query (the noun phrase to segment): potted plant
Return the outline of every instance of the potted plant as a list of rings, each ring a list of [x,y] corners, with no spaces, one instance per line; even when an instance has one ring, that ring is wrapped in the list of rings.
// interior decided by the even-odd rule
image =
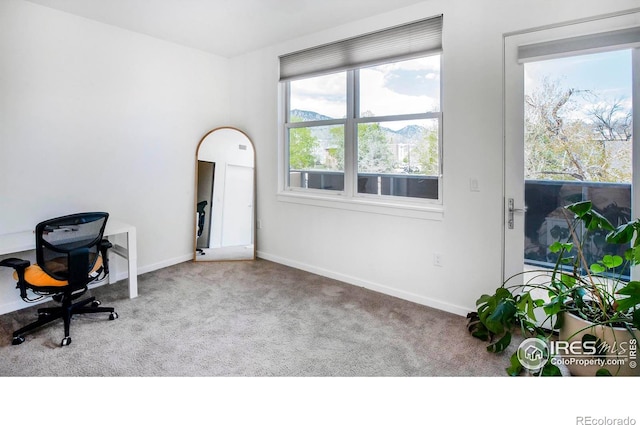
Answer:
[[[518,332],[524,340],[513,355],[506,373],[517,376],[525,369],[536,375],[562,375],[558,365],[566,365],[572,375],[640,375],[640,367],[636,367],[636,348],[640,332],[640,282],[632,280],[626,276],[633,266],[640,263],[640,220],[629,221],[616,227],[594,209],[590,201],[583,201],[565,207],[568,229],[564,233],[568,238],[553,243],[549,248],[550,255],[556,256],[552,269],[529,270],[510,277],[491,295],[484,294],[476,301],[477,311],[468,314],[468,329],[473,336],[488,342],[488,352],[501,352],[510,347],[514,333]],[[615,248],[608,252],[604,247]]]

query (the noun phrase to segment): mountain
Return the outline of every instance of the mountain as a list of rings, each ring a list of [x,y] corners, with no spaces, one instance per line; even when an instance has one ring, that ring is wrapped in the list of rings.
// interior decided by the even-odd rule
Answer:
[[[301,121],[318,121],[332,119],[334,118],[328,116],[317,113],[312,111],[308,111],[304,110],[295,109],[290,111],[293,118],[297,118]]]
[[[416,125],[411,125],[403,127],[402,129],[396,131],[388,129],[384,129],[390,132],[397,134],[407,139],[414,140],[420,140],[424,138],[426,132],[426,128]]]

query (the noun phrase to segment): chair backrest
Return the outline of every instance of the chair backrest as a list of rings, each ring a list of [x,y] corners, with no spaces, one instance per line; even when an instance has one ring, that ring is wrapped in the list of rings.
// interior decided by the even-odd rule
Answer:
[[[58,280],[68,280],[70,285],[83,285],[93,280],[87,276],[94,266],[99,256],[99,245],[102,238],[109,214],[105,212],[86,212],[50,219],[40,223],[36,227],[36,256],[38,265],[50,276]]]

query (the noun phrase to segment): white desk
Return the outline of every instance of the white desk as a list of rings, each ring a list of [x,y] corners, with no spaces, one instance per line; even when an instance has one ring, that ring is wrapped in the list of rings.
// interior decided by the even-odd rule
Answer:
[[[115,219],[109,218],[105,230],[104,234],[113,244],[113,248],[109,250],[110,256],[115,254],[127,260],[128,268],[129,292],[130,299],[138,296],[137,279],[137,260],[136,229],[134,226],[124,223]],[[0,255],[3,255],[33,250],[35,249],[35,239],[34,230],[0,235]],[[117,261],[110,261],[109,283],[115,283],[119,275]],[[126,239],[126,246],[119,245],[116,240],[122,234]],[[30,305],[24,303],[24,308]],[[7,313],[0,310],[0,314]]]

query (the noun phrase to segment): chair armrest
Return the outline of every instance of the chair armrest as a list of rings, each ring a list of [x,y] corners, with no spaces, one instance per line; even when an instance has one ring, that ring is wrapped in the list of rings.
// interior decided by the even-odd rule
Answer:
[[[107,239],[103,239],[99,242],[99,246],[100,250],[106,252],[106,250],[107,250],[113,247],[113,244]]]
[[[107,253],[108,249],[112,248],[113,244],[107,239],[102,239],[99,244],[99,249],[102,257],[104,274],[105,276],[110,273],[109,272],[109,267],[108,263],[109,261]]]
[[[25,272],[26,268],[30,266],[30,261],[24,260],[17,258],[7,258],[7,259],[0,261],[0,266],[9,267],[14,268],[18,276],[17,288],[21,289],[20,290],[20,294],[23,299],[26,299],[26,289]]]
[[[13,268],[17,271],[21,270],[24,272],[25,269],[30,266],[30,262],[26,260],[24,260],[17,258],[7,258],[7,259],[0,261],[0,266],[8,267],[12,267]]]

